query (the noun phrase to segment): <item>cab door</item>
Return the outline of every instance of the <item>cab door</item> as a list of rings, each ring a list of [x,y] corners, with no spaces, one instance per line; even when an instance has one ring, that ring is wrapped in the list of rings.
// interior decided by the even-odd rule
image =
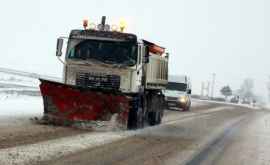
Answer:
[[[135,73],[137,76],[136,75],[137,79],[136,81],[138,86],[142,86],[142,82],[143,68],[142,57],[143,59],[144,48],[143,50],[144,46],[142,44],[138,44],[138,51],[137,62],[136,73]]]

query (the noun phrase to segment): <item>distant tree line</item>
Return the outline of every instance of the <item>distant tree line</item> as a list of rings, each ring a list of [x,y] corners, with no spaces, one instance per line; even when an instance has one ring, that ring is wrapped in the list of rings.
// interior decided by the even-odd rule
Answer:
[[[233,91],[229,85],[224,86],[220,89],[220,93],[224,96],[227,101],[227,99],[229,96],[233,96],[234,97],[230,100],[233,102],[239,102],[240,98],[242,101],[242,102],[249,103],[254,103],[257,97],[255,96],[254,91],[254,83],[253,79],[249,78],[245,78],[243,82],[239,89],[234,91],[233,93]],[[270,81],[269,83],[269,96],[270,94]]]

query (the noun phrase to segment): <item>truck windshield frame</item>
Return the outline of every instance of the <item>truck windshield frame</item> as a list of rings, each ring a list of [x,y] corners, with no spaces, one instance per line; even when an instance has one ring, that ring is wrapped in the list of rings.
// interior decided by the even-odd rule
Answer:
[[[70,39],[69,41],[67,54],[67,58],[73,60],[71,59],[78,60],[91,60],[91,59],[100,61],[100,62],[108,64],[117,64],[127,66],[132,66],[136,65],[137,61],[138,51],[138,46],[135,42],[127,41],[117,41],[105,40],[83,39]]]

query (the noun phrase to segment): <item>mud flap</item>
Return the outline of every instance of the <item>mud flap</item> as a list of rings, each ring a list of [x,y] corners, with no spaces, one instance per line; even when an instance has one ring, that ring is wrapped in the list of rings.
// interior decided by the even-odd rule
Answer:
[[[118,127],[122,129],[127,129],[128,117],[130,106],[129,107],[130,98],[127,96],[117,92],[113,91],[105,91],[89,89],[81,88],[56,82],[45,80],[40,79],[41,83],[40,88],[44,103],[44,118],[49,121],[56,124],[63,125],[72,125],[80,123],[104,123],[108,122],[110,126],[113,119]]]

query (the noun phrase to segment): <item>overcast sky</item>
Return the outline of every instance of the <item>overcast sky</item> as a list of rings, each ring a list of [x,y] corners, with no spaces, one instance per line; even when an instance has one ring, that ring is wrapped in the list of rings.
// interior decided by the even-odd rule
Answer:
[[[99,22],[102,15],[106,15],[109,23],[117,23],[120,18],[125,18],[128,24],[128,32],[136,33],[140,37],[158,43],[166,48],[171,53],[170,60],[170,74],[186,74],[190,75],[193,84],[194,92],[199,93],[201,81],[211,80],[212,73],[216,73],[217,79],[216,94],[218,94],[221,86],[229,84],[234,89],[238,89],[243,79],[248,77],[254,79],[256,84],[256,91],[262,95],[266,95],[265,91],[266,87],[265,84],[270,73],[270,0],[170,0],[164,1],[138,0],[134,1],[130,0],[87,0],[78,0],[74,1],[60,0],[55,1],[51,0],[29,0],[21,1],[10,0],[8,1],[2,1],[0,7],[0,18],[1,22],[0,33],[1,55],[0,66],[34,72],[53,75],[61,76],[62,68],[61,63],[56,59],[55,52],[56,38],[59,36],[67,36],[70,30],[74,28],[81,28],[81,21],[86,18],[91,22]]]

